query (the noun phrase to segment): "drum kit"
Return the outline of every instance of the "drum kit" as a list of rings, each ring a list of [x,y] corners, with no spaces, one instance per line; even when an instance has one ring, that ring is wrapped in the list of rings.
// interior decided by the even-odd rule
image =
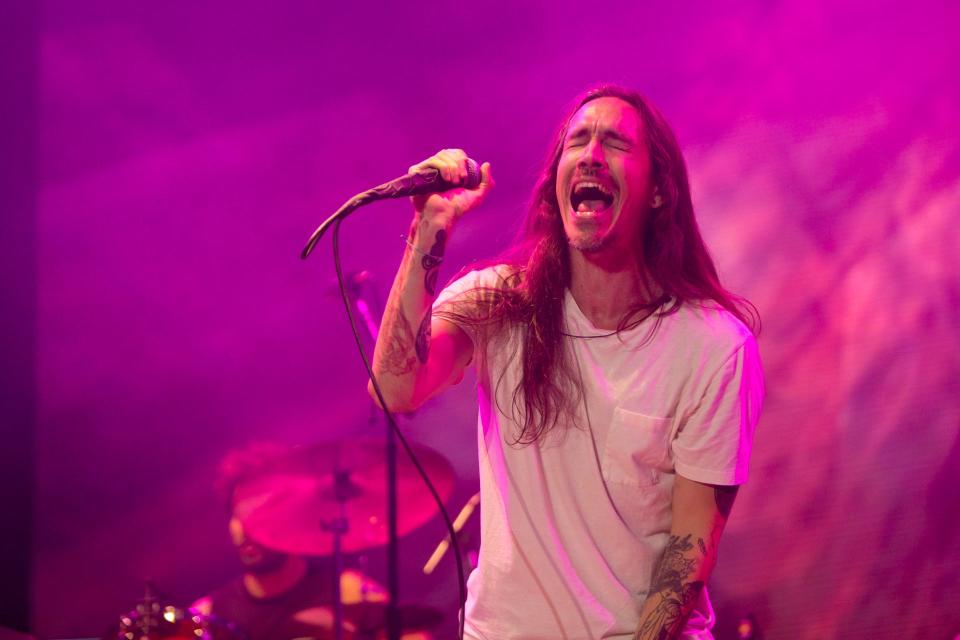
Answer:
[[[288,450],[241,477],[232,489],[232,515],[239,520],[250,538],[264,547],[280,552],[310,557],[332,557],[336,554],[359,552],[387,544],[386,512],[387,500],[384,479],[383,440],[370,438],[326,442]],[[104,637],[117,640],[240,640],[248,636],[232,622],[196,609],[179,607],[163,602],[149,585],[143,599]],[[385,637],[386,593],[376,589],[369,591],[377,596],[341,604],[345,623],[339,633],[334,629],[329,609],[299,612],[298,619],[311,628],[300,636],[321,640],[343,637],[353,640]],[[437,506],[425,488],[413,464],[405,457],[398,459],[399,533],[404,536],[436,516]],[[417,458],[445,502],[453,492],[454,478],[452,466],[440,453],[421,445],[412,445]],[[398,607],[402,629],[426,631],[444,619],[440,611],[426,606],[405,605]],[[340,558],[335,558],[334,567],[341,567]]]
[[[169,604],[164,604],[154,593],[153,587],[148,582],[144,597],[133,610],[121,617],[115,632],[113,628],[103,637],[127,640],[144,640],[158,638],[169,640],[241,640],[245,638],[244,633],[227,621],[211,615],[204,615],[194,609],[182,609]]]

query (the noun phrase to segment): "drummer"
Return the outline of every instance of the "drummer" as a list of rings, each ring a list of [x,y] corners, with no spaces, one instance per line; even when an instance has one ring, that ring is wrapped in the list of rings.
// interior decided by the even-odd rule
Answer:
[[[242,568],[242,575],[194,602],[192,607],[200,612],[234,624],[253,640],[283,640],[291,638],[334,638],[333,585],[330,563],[269,549],[249,537],[239,519],[233,515],[229,521],[228,530]],[[340,584],[342,602],[346,605],[345,636],[353,639],[385,637],[382,619],[368,619],[384,613],[388,598],[386,590],[371,578],[355,570],[347,570],[342,574]],[[220,486],[230,504],[236,482],[254,472],[259,464],[270,457],[261,447],[230,455],[221,466]],[[402,640],[432,640],[432,635],[426,632],[406,632]]]

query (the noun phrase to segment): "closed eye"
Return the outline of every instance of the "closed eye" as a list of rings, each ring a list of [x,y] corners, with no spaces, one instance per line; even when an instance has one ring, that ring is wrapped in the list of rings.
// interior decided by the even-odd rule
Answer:
[[[618,136],[608,135],[603,138],[603,144],[605,147],[620,151],[629,152],[632,148],[632,144],[628,141]],[[578,136],[566,140],[564,149],[573,149],[582,147],[586,145],[587,138]]]
[[[604,142],[605,146],[622,151],[630,151],[633,147],[632,143],[628,140],[618,135],[609,134],[605,137]]]

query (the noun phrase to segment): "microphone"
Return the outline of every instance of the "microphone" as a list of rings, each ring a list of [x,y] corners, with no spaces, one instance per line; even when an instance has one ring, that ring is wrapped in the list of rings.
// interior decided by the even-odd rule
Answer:
[[[477,189],[481,181],[481,174],[478,163],[471,159],[465,159],[467,171],[466,179],[459,185],[445,180],[438,169],[430,167],[422,169],[412,174],[405,175],[358,194],[345,203],[316,229],[301,252],[301,260],[308,257],[330,225],[346,217],[355,210],[372,202],[383,199],[442,192],[456,188]]]
[[[472,159],[466,158],[467,178],[460,184],[455,184],[444,179],[438,169],[430,167],[422,169],[412,174],[407,174],[368,190],[364,195],[369,196],[374,200],[442,192],[456,188],[476,189],[480,185],[481,175],[478,163]]]

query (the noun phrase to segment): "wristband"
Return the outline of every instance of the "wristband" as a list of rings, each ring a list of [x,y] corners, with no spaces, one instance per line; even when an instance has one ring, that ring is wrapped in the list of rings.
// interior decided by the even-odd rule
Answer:
[[[443,257],[439,257],[426,253],[414,245],[412,241],[405,235],[401,234],[400,236],[412,250],[420,255],[425,258],[429,258],[435,265],[439,265],[443,261]]]

